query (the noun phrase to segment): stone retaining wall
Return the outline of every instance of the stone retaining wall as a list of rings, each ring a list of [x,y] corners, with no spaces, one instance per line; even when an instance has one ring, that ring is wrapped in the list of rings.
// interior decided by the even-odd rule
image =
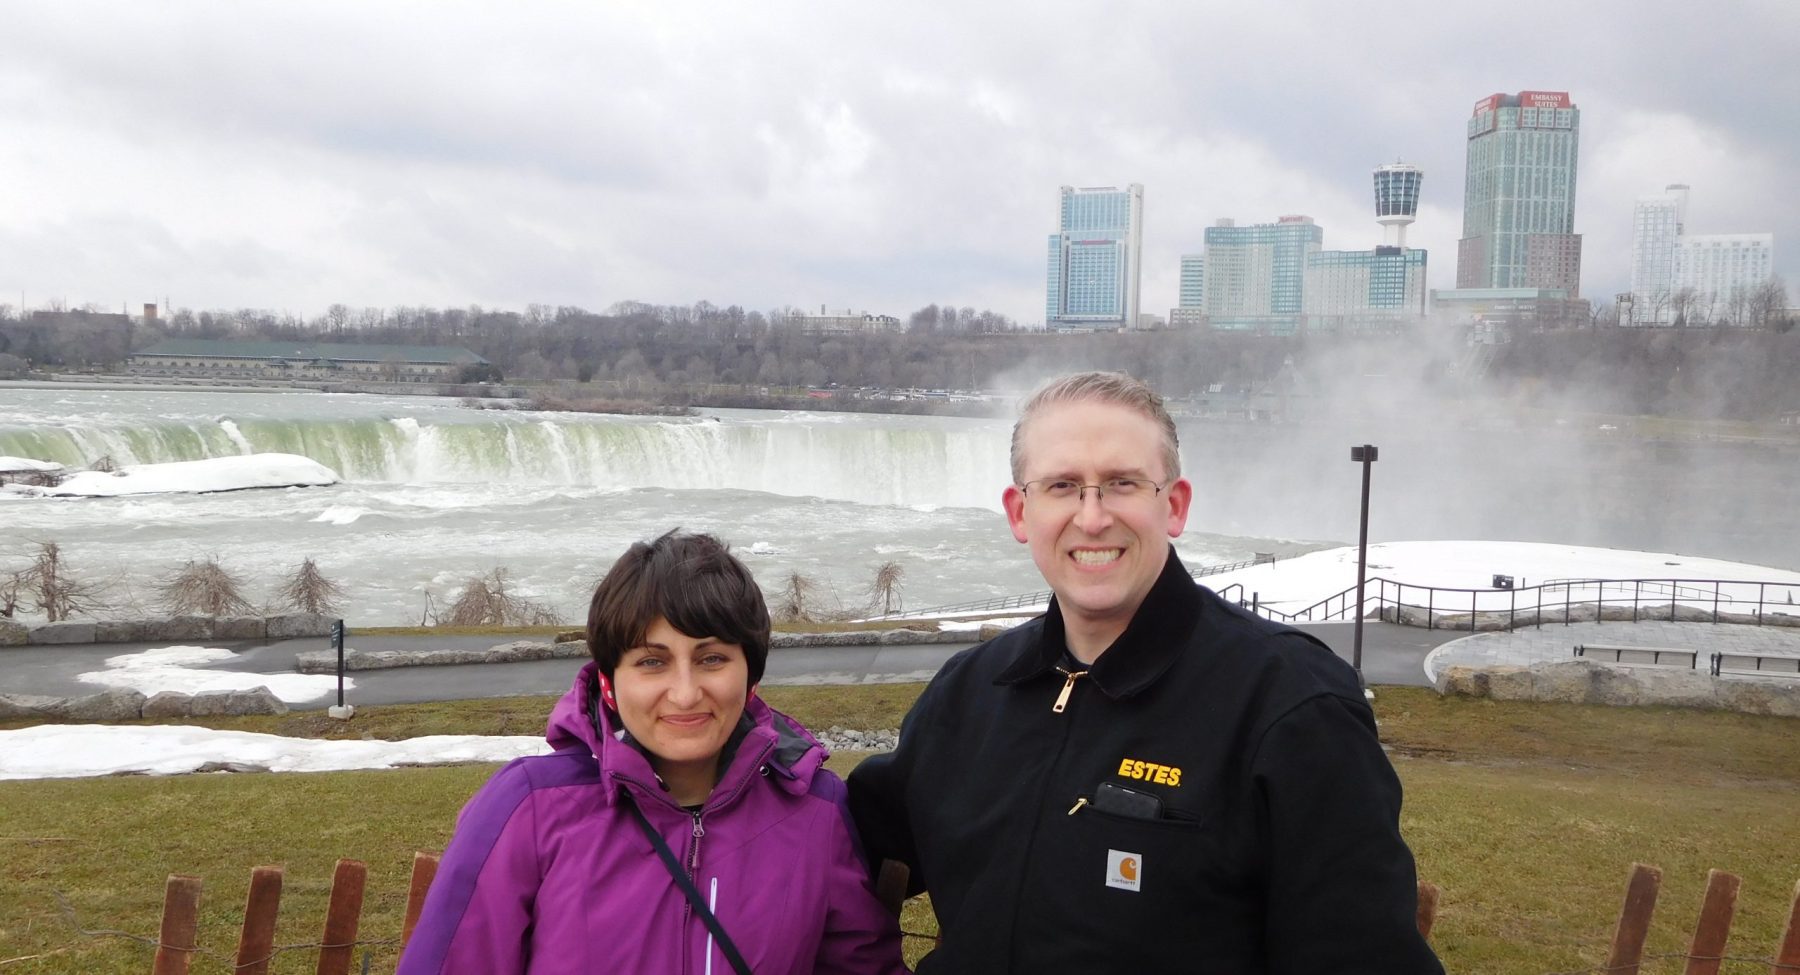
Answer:
[[[317,614],[286,614],[266,617],[222,617],[184,616],[151,620],[47,623],[31,627],[9,619],[0,619],[0,646],[198,641],[246,641],[328,636],[336,618]]]
[[[1573,660],[1529,666],[1448,667],[1439,675],[1436,687],[1441,694],[1494,699],[1634,706],[1665,706],[1734,711],[1758,715],[1800,717],[1800,680],[1786,681],[1714,677],[1698,671],[1608,664],[1587,660]]]
[[[285,715],[290,708],[266,687],[240,691],[210,691],[192,695],[175,692],[161,692],[149,697],[135,690],[114,688],[94,694],[71,698],[21,694],[0,694],[0,721],[25,719],[74,722],[126,721],[135,719],[232,715]]]

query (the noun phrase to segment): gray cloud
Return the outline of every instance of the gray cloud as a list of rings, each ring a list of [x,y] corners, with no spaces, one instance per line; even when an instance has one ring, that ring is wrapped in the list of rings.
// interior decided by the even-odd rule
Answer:
[[[902,315],[932,300],[992,306],[1027,322],[1041,319],[1042,253],[1058,185],[1146,184],[1146,309],[1174,304],[1177,260],[1217,216],[1253,221],[1306,212],[1324,224],[1328,248],[1373,243],[1368,170],[1399,156],[1427,169],[1425,209],[1412,240],[1432,250],[1434,285],[1450,286],[1459,227],[1464,118],[1482,94],[1531,88],[1571,90],[1584,115],[1577,230],[1588,235],[1584,291],[1602,297],[1625,287],[1631,198],[1677,180],[1693,183],[1696,230],[1776,232],[1778,265],[1800,292],[1800,201],[1784,191],[1800,157],[1790,104],[1800,73],[1784,40],[1800,34],[1800,8],[1778,0],[1718,4],[1703,17],[1669,0],[1463,8],[1423,3],[1282,5],[1037,3],[833,7],[780,1],[761,5],[319,3],[283,6],[80,2],[12,7],[0,70],[0,162],[0,293],[113,304],[172,297],[199,307],[251,305],[315,314],[326,305],[608,303],[618,300],[855,306]]]

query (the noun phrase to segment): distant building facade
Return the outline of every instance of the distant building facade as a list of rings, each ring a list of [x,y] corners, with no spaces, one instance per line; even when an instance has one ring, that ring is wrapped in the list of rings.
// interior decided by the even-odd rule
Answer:
[[[879,332],[899,332],[902,327],[900,320],[894,316],[846,310],[840,313],[828,313],[822,307],[819,315],[789,314],[788,323],[797,325],[803,334],[857,334]]]
[[[1383,244],[1370,251],[1318,251],[1307,256],[1304,289],[1304,306],[1306,330],[1328,332],[1361,332],[1391,330],[1424,317],[1427,292],[1427,251]]]
[[[1431,303],[1434,312],[1457,322],[1491,330],[1504,328],[1530,331],[1581,327],[1590,324],[1591,306],[1587,300],[1571,296],[1561,289],[1500,288],[1439,290],[1431,292]]]
[[[130,355],[129,372],[134,375],[199,377],[221,379],[353,379],[383,382],[453,382],[464,367],[489,364],[484,358],[462,347],[415,346],[326,343],[303,344],[256,341],[169,339]]]
[[[1774,277],[1774,237],[1769,233],[1695,235],[1688,233],[1688,185],[1671,183],[1663,193],[1639,197],[1634,206],[1631,292],[1621,298],[1620,324],[1640,326],[1746,324],[1745,303]]]
[[[1577,178],[1580,114],[1567,92],[1523,91],[1516,94],[1493,94],[1477,102],[1466,127],[1467,145],[1463,230],[1457,251],[1457,289],[1556,289],[1577,298],[1580,288],[1581,236],[1573,232]]]
[[[1743,304],[1757,288],[1769,282],[1773,276],[1774,236],[1770,233],[1685,235],[1679,239],[1675,254],[1674,279],[1677,305],[1686,302],[1685,317],[1689,323],[1719,322],[1744,323]]]
[[[1205,323],[1205,259],[1203,253],[1181,255],[1180,261],[1178,305],[1170,310],[1169,325],[1173,328],[1194,327]]]
[[[1629,314],[1621,324],[1672,324],[1674,317],[1671,300],[1677,288],[1675,281],[1676,248],[1684,231],[1688,186],[1672,183],[1661,193],[1638,197],[1634,204]]]
[[[1207,321],[1216,329],[1291,334],[1301,329],[1307,259],[1322,246],[1323,231],[1309,216],[1295,215],[1281,217],[1276,223],[1238,226],[1228,218],[1205,230],[1203,297]]]
[[[1059,230],[1048,239],[1045,323],[1048,329],[1056,331],[1125,330],[1139,323],[1143,205],[1143,185],[1131,184],[1126,187],[1060,188]]]

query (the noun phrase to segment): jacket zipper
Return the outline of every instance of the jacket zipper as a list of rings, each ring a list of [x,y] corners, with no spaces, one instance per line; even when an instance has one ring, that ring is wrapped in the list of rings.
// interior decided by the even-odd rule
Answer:
[[[697,885],[699,879],[697,873],[700,845],[700,841],[705,836],[705,831],[702,821],[702,811],[696,811],[691,814],[692,818],[692,839],[690,844],[686,867],[690,879]],[[691,922],[693,912],[692,903],[687,903],[683,929],[687,928],[687,922]]]
[[[1066,676],[1065,683],[1057,697],[1052,709],[1054,713],[1064,713],[1070,699],[1073,687],[1077,679],[1088,675],[1089,671],[1071,671],[1059,666],[1054,669]]]

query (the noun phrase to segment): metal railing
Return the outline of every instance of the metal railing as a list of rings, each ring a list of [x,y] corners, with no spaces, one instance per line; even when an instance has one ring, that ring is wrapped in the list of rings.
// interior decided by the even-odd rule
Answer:
[[[1364,602],[1366,619],[1371,608],[1379,619],[1388,619],[1391,606],[1395,621],[1405,622],[1405,611],[1423,611],[1425,628],[1464,629],[1474,632],[1484,615],[1492,622],[1504,618],[1507,629],[1551,623],[1635,621],[1645,618],[1677,620],[1683,605],[1699,610],[1689,621],[1719,623],[1723,611],[1763,625],[1773,606],[1795,607],[1788,615],[1800,616],[1800,583],[1709,579],[1568,579],[1509,589],[1477,589],[1415,585],[1379,577],[1367,580]],[[1247,603],[1240,595],[1237,603],[1268,618],[1286,622],[1322,622],[1352,618],[1356,610],[1356,587],[1350,587],[1291,613],[1262,603],[1257,593]],[[1582,608],[1581,619],[1576,619],[1576,607]]]

